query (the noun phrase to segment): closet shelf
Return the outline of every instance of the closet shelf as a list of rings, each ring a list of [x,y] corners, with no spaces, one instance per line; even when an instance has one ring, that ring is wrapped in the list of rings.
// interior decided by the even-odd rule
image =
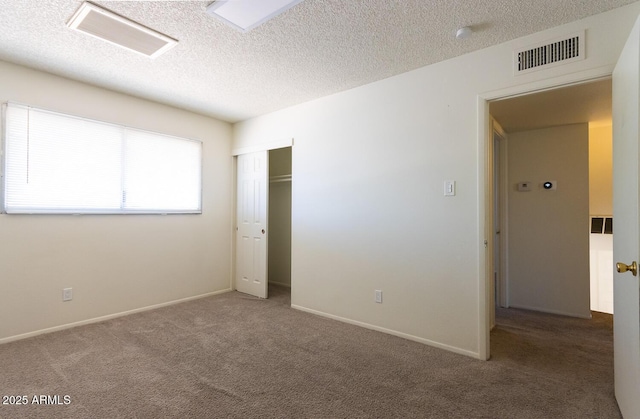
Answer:
[[[289,174],[285,175],[271,176],[269,179],[270,183],[289,182],[291,182],[292,178],[292,174]]]

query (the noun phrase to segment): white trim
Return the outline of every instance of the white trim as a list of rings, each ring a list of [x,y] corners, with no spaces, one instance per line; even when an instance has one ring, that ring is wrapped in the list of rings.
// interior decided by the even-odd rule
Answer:
[[[478,359],[482,359],[479,353],[474,352],[452,346],[447,345],[412,335],[385,328],[362,322],[334,315],[308,308],[292,304],[291,307],[298,310],[316,315],[349,324],[395,336],[420,343],[459,354]]]
[[[231,171],[232,169],[231,177],[232,183],[231,187],[232,199],[230,203],[231,224],[230,257],[230,270],[229,287],[232,291],[236,290],[236,263],[237,259],[236,254],[237,232],[237,195],[238,197],[237,178],[238,167],[237,160],[238,160],[236,156],[231,156]]]
[[[478,203],[478,227],[477,236],[478,247],[477,262],[479,278],[478,285],[478,358],[487,361],[490,357],[490,341],[489,336],[491,323],[489,307],[491,299],[490,294],[490,286],[487,281],[492,275],[486,274],[491,265],[489,261],[491,253],[487,251],[490,240],[490,234],[486,231],[487,226],[487,206],[490,200],[487,196],[487,182],[488,142],[486,138],[489,132],[489,110],[488,101],[479,95],[477,99],[478,137],[478,169],[477,173]]]
[[[288,138],[274,141],[253,146],[243,147],[232,149],[232,156],[237,156],[242,154],[246,154],[261,151],[265,151],[277,149],[282,148],[290,147],[294,145],[294,138]]]
[[[587,82],[591,80],[595,81],[601,79],[610,78],[613,72],[614,65],[608,65],[593,69],[569,74],[557,77],[517,85],[501,89],[479,93],[478,97],[488,101],[500,99],[511,98],[527,95],[548,90],[553,90],[558,88]]]
[[[490,114],[490,116],[493,126],[494,131],[498,133],[498,135],[504,138],[508,137],[507,136],[507,134],[497,120],[495,120]]]
[[[4,215],[5,201],[5,191],[6,187],[5,182],[6,177],[5,168],[5,160],[4,156],[6,152],[6,112],[9,103],[5,102],[1,104],[0,127],[0,195],[0,215]]]
[[[103,316],[80,321],[52,327],[9,337],[0,339],[0,345],[7,343],[32,337],[85,325],[101,322],[129,315],[152,310],[185,302],[208,297],[233,291],[230,289],[224,289],[226,290],[217,291],[167,302],[139,308],[126,311]]]
[[[489,137],[489,102],[494,100],[527,95],[532,93],[574,85],[611,77],[615,65],[607,65],[596,68],[548,79],[531,82],[496,90],[479,93],[477,97],[477,113],[478,117],[477,126],[478,201],[478,232],[479,238],[478,267],[479,279],[478,288],[479,326],[478,333],[479,359],[490,359],[490,314],[488,310],[488,306],[491,297],[486,292],[490,288],[487,281],[493,280],[492,275],[488,275],[486,270],[493,262],[489,260],[489,252],[485,251],[483,256],[484,240],[488,240],[486,229],[490,222],[487,218],[494,215],[487,212],[489,203],[486,196],[489,179],[485,171],[489,157],[487,145],[493,139]],[[572,314],[561,313],[552,313],[557,314],[576,316]]]
[[[499,128],[493,134],[497,133],[501,138],[500,143],[500,161],[494,163],[499,165],[501,178],[498,186],[501,199],[499,211],[500,217],[500,224],[498,227],[501,232],[500,237],[500,256],[501,266],[499,267],[501,274],[501,292],[499,305],[503,307],[509,307],[509,278],[508,251],[509,247],[508,240],[508,219],[509,215],[508,206],[508,187],[509,183],[508,172],[508,135],[502,128],[497,121],[492,118],[493,129]]]
[[[549,310],[544,308],[538,307],[527,306],[519,305],[511,305],[510,308],[525,310],[556,315],[578,318],[587,319],[591,319],[592,315],[590,314],[587,316],[575,313],[561,311],[553,310]]]

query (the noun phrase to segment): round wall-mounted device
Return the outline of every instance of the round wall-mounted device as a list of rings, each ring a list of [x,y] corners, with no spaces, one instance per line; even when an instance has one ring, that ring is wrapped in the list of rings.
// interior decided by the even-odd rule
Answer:
[[[555,181],[546,181],[542,183],[542,185],[543,189],[548,190],[555,190],[557,185],[557,182]]]

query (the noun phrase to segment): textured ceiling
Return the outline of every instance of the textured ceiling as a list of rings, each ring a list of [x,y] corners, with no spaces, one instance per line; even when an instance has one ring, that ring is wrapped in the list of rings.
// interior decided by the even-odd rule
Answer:
[[[612,117],[612,87],[610,79],[587,83],[497,101],[490,103],[490,113],[500,124],[506,132],[516,132],[562,125],[588,122],[599,123],[610,122]]]
[[[0,59],[16,63],[234,122],[358,86],[631,3],[631,0],[306,0],[258,28],[243,34],[207,14],[205,10],[210,1],[94,1],[100,5],[179,40],[179,44],[164,55],[153,60],[68,29],[65,24],[82,2],[78,0],[0,0]],[[456,40],[454,35],[458,27],[470,25],[476,31],[470,39]]]

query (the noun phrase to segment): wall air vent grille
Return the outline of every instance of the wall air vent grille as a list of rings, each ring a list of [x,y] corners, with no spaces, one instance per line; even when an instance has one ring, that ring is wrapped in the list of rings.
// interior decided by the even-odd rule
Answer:
[[[558,40],[541,45],[520,50],[514,53],[515,74],[522,74],[537,70],[570,63],[576,61],[583,60],[585,56],[584,33],[580,33]]]

